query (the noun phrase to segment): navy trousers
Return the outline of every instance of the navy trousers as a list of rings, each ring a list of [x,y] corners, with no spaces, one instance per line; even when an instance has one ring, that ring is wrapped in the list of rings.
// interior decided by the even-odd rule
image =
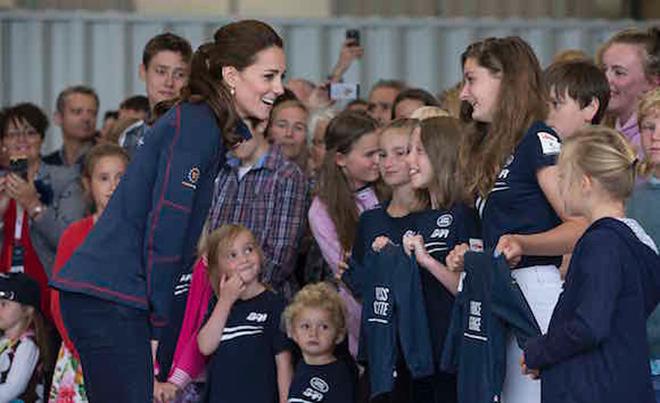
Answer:
[[[77,293],[61,292],[60,296],[63,321],[66,329],[80,356],[87,396],[92,403],[116,402],[131,403],[144,403],[153,401],[153,381],[154,377],[150,341],[150,330],[147,312],[101,299]]]

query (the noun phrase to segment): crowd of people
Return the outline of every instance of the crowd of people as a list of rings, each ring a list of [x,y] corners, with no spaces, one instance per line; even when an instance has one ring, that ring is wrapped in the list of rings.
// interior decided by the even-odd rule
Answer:
[[[562,51],[544,70],[530,45],[519,37],[486,38],[470,44],[461,54],[461,82],[437,95],[390,78],[376,82],[365,99],[334,99],[330,89],[365,51],[355,37],[348,37],[326,81],[317,84],[299,77],[285,81],[286,63],[283,40],[269,25],[253,19],[226,24],[195,51],[186,39],[170,32],[156,35],[145,46],[139,71],[147,94],[129,96],[116,109],[105,112],[100,130],[96,127],[100,104],[95,90],[82,84],[65,88],[57,98],[53,122],[62,130],[62,148],[43,156],[41,148],[49,126],[48,116],[31,102],[7,106],[0,113],[0,213],[2,217],[0,271],[0,402],[374,402],[660,402],[660,314],[654,314],[660,293],[660,28],[621,30],[603,44],[594,59],[578,49]]]

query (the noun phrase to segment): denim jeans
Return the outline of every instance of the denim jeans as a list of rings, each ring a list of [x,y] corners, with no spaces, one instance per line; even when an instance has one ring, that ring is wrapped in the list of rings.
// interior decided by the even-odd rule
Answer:
[[[76,293],[61,292],[61,308],[63,320],[67,331],[80,356],[87,396],[92,403],[103,402],[143,403],[153,401],[153,368],[150,343],[150,330],[147,312],[101,299]]]

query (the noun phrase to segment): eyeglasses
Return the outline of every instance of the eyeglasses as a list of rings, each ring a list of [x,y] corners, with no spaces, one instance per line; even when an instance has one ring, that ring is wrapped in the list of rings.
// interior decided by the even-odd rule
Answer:
[[[24,129],[10,129],[5,133],[5,137],[12,140],[17,139],[22,135],[28,139],[33,140],[41,137],[39,132],[32,128],[28,128]]]

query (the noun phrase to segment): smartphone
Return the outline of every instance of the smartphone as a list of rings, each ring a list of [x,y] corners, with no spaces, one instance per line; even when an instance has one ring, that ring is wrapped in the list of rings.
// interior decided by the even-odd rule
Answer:
[[[360,31],[356,29],[349,29],[347,30],[346,31],[346,40],[351,40],[354,42],[350,45],[352,46],[360,46]]]
[[[337,83],[331,83],[329,89],[329,95],[330,99],[335,101],[342,100],[353,100],[359,98],[359,84]]]
[[[27,181],[28,175],[28,161],[26,157],[16,157],[10,159],[9,171],[17,175],[23,179]]]

